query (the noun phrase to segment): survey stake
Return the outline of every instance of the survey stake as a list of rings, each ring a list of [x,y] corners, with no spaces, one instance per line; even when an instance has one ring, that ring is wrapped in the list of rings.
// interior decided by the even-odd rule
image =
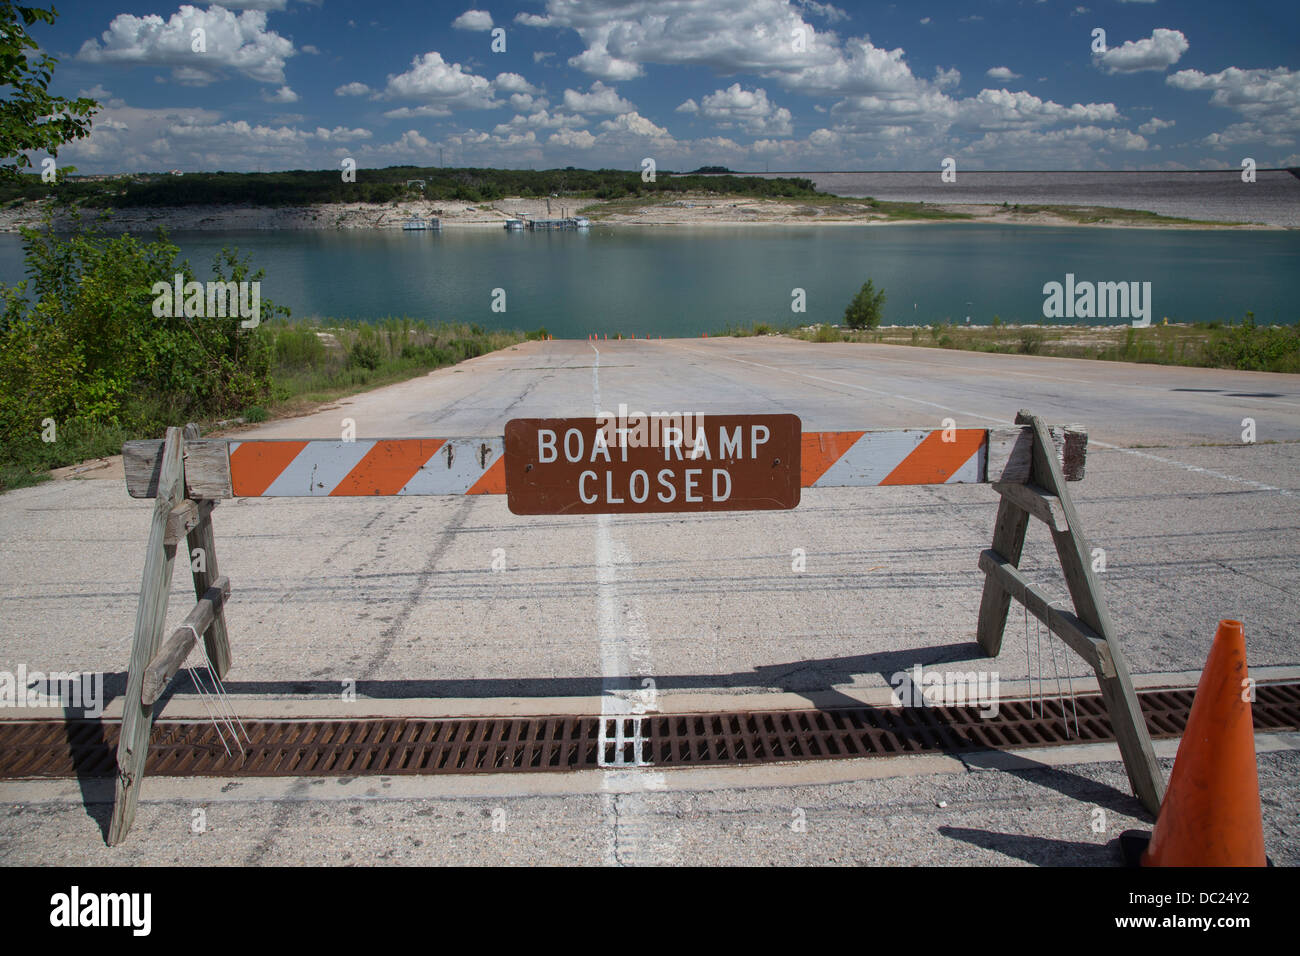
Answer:
[[[648,444],[630,442],[596,418],[511,420],[504,429],[506,488],[510,511],[520,515],[775,510],[790,510],[799,504],[801,479],[801,423],[796,415],[697,415],[690,434],[680,428],[664,427],[660,441]]]

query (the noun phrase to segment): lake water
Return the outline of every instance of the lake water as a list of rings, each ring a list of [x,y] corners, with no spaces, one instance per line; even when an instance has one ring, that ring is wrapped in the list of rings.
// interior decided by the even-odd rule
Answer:
[[[475,322],[486,327],[546,328],[555,336],[583,338],[590,332],[693,337],[734,324],[840,322],[847,302],[868,277],[886,291],[885,324],[925,324],[936,321],[1043,321],[1044,284],[1074,273],[1076,281],[1151,282],[1152,322],[1239,319],[1251,309],[1260,323],[1300,321],[1300,232],[1223,232],[952,224],[803,227],[593,227],[590,232],[508,233],[502,229],[463,229],[434,234],[369,231],[328,232],[178,233],[172,237],[203,279],[221,246],[236,246],[266,272],[261,294],[291,307],[294,317],[377,319],[392,316]],[[22,279],[21,247],[17,236],[0,236],[0,282]],[[792,313],[792,289],[805,290],[806,313]],[[505,289],[506,312],[492,312],[493,289]]]

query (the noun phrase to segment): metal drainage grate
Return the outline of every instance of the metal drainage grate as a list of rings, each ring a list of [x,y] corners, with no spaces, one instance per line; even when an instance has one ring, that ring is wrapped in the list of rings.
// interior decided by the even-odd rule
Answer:
[[[692,766],[1026,748],[1114,740],[1100,695],[1060,699],[1001,702],[996,717],[982,718],[976,706],[908,708],[882,707],[613,717],[411,718],[354,720],[244,721],[252,742],[241,755],[229,756],[210,722],[159,720],[151,738],[147,774],[170,776],[333,776],[548,771],[634,766]],[[0,721],[0,778],[113,776],[119,723],[113,721]],[[1252,715],[1256,731],[1300,730],[1300,683],[1258,684]],[[1139,693],[1149,732],[1156,738],[1181,735],[1194,693],[1191,689]]]

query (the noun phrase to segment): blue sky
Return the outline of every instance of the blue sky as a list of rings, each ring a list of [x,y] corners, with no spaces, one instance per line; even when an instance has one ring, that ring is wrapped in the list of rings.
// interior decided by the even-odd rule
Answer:
[[[956,157],[959,169],[1187,169],[1235,167],[1248,155],[1262,167],[1300,164],[1300,4],[1145,0],[971,0],[888,4],[775,0],[523,0],[510,4],[260,0],[204,5],[121,1],[60,3],[57,25],[32,28],[42,47],[59,57],[54,92],[95,96],[104,106],[91,137],[61,149],[60,160],[86,172],[332,168],[349,156],[363,167],[408,164],[447,165],[638,168],[647,155],[663,169],[725,164],[741,170],[938,169],[944,156]],[[1105,30],[1105,52],[1094,51],[1096,28]]]

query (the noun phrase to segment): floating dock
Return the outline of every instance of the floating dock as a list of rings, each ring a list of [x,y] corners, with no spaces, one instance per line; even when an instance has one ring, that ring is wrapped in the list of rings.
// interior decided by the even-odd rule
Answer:
[[[587,217],[568,217],[557,219],[541,219],[525,220],[526,227],[530,230],[555,230],[586,229],[590,227],[591,223]],[[508,221],[507,228],[511,228]]]

